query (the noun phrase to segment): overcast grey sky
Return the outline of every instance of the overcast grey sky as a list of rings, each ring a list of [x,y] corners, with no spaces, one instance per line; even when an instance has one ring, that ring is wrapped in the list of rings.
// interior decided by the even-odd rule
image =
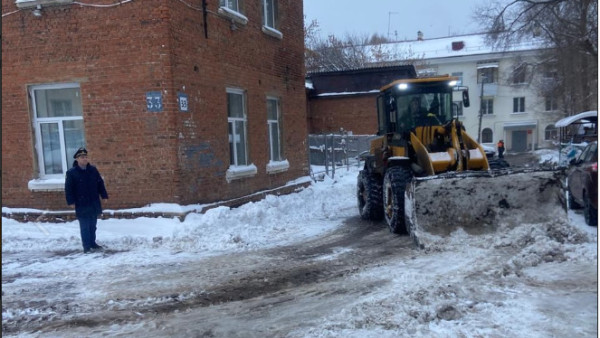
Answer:
[[[457,35],[482,32],[478,22],[472,18],[474,7],[488,4],[492,0],[303,0],[305,19],[307,24],[316,18],[320,27],[320,35],[324,37],[333,34],[342,39],[348,34],[362,36],[377,33],[381,35],[388,36],[393,39],[408,40],[416,39],[418,30],[423,32],[425,38],[443,37]]]

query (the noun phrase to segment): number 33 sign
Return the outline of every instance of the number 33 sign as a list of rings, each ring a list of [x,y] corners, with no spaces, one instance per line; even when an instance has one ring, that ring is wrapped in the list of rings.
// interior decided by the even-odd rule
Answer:
[[[146,94],[146,98],[147,108],[149,112],[163,112],[162,93],[159,91],[155,91],[153,92],[147,92]]]

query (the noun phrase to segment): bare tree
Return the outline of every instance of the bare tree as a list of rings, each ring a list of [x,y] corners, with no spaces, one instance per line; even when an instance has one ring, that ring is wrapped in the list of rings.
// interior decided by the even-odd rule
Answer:
[[[308,73],[320,71],[337,71],[344,70],[396,64],[412,63],[417,66],[422,63],[422,57],[418,57],[410,50],[397,50],[395,44],[390,42],[387,38],[382,35],[374,34],[370,36],[366,35],[361,36],[347,34],[342,40],[334,35],[329,36],[325,39],[320,38],[318,34],[319,30],[318,21],[314,20],[305,26],[305,59],[306,69]]]
[[[489,28],[488,41],[497,47],[506,48],[525,40],[537,39],[545,47],[539,56],[540,63],[534,66],[541,75],[536,84],[541,95],[558,98],[561,103],[561,108],[570,115],[586,110],[597,109],[598,89],[598,61],[597,57],[598,47],[597,22],[598,2],[593,0],[505,0],[486,7],[478,8],[474,16]]]

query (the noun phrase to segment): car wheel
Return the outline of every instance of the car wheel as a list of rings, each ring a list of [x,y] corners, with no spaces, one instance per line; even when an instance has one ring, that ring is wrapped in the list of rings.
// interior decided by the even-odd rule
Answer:
[[[594,209],[587,195],[585,195],[584,198],[585,205],[584,206],[584,215],[586,223],[587,224],[591,226],[597,226],[597,209]]]
[[[569,208],[572,209],[580,209],[581,207],[581,205],[575,201],[575,200],[571,191],[567,190],[568,200]]]

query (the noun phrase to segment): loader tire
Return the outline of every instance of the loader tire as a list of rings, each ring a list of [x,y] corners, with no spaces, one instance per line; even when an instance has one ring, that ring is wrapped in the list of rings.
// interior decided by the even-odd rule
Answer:
[[[364,171],[361,171],[358,177],[357,188],[357,196],[359,211],[361,218],[365,220],[378,221],[383,219],[382,185],[380,177],[373,175],[371,175]]]
[[[385,219],[391,232],[399,234],[409,234],[405,221],[405,210],[404,206],[405,196],[405,191],[407,184],[409,184],[413,177],[412,169],[403,167],[392,167],[386,171],[383,186],[383,202]]]

